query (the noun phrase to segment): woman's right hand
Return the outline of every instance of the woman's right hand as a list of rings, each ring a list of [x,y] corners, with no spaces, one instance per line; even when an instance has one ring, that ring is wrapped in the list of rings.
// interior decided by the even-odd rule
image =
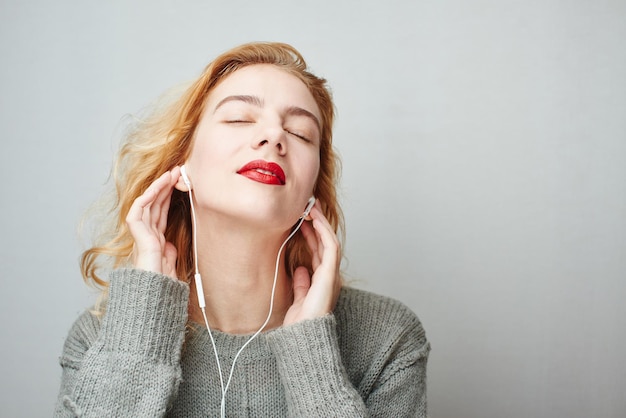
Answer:
[[[126,223],[135,242],[133,253],[133,263],[136,268],[155,272],[177,278],[176,269],[177,250],[171,242],[167,242],[164,234],[166,229],[168,215],[173,189],[180,176],[180,167],[175,167],[170,171],[164,173],[147,188],[145,192],[134,201],[126,217]]]

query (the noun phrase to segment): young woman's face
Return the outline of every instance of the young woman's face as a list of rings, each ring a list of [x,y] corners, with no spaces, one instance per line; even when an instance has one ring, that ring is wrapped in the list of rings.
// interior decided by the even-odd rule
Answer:
[[[306,86],[300,79],[273,65],[261,64],[242,68],[222,80],[209,95],[195,135],[192,151],[186,167],[191,179],[199,209],[207,209],[209,214],[232,216],[243,222],[253,222],[264,226],[287,229],[298,219],[311,195],[319,172],[320,124],[321,117],[317,104]]]

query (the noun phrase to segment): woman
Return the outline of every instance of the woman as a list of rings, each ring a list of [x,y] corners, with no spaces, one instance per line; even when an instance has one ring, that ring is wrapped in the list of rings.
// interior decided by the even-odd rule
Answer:
[[[400,302],[343,286],[339,271],[341,251],[336,233],[344,227],[336,195],[338,164],[332,146],[333,102],[324,80],[309,73],[301,55],[292,46],[276,43],[245,44],[219,56],[177,102],[154,113],[131,132],[123,146],[115,170],[117,194],[107,241],[84,252],[81,266],[85,277],[103,288],[103,301],[76,321],[66,341],[61,359],[63,378],[55,416],[185,416],[394,416],[426,416],[426,368],[429,346],[417,317]],[[108,283],[100,277],[106,258],[113,260]]]

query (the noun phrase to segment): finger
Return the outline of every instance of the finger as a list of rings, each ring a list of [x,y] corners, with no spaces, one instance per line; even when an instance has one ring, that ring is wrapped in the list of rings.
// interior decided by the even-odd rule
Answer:
[[[156,196],[154,189],[149,189],[136,199],[131,206],[127,215],[126,220],[129,229],[135,240],[146,234],[150,233],[145,218],[151,204]]]
[[[141,214],[141,218],[137,220],[138,212],[133,212],[132,218],[136,220],[135,228],[138,232],[148,234],[160,234],[158,222],[160,218],[161,210],[163,199],[168,197],[168,185],[170,173],[166,172],[151,184],[146,190],[143,195],[139,197],[136,201],[142,209]],[[164,195],[164,190],[166,194]]]
[[[165,174],[169,174],[169,178],[165,175],[167,182],[160,191],[153,205],[152,215],[154,220],[156,229],[160,234],[164,233],[167,225],[168,214],[170,206],[173,189],[179,177],[173,169],[172,171]]]
[[[303,302],[307,294],[311,284],[311,280],[308,272],[306,268],[300,265],[294,272],[292,282],[293,280],[294,305],[298,304]]]
[[[134,222],[141,221],[143,217],[143,213],[146,208],[153,202],[156,197],[155,189],[148,188],[141,196],[137,197],[131,206],[127,215],[126,222]]]
[[[162,212],[162,208],[164,204],[168,199],[171,194],[172,187],[171,182],[172,177],[170,171],[163,173],[150,187],[156,191],[156,196],[150,207],[150,219],[154,221],[155,224],[157,224],[159,219]]]
[[[164,234],[167,225],[168,215],[171,203],[172,193],[180,175],[180,168],[177,166],[171,170],[170,175],[170,181],[168,191],[164,200],[162,204],[161,211],[158,228]]]
[[[334,236],[335,234],[334,229],[330,223],[327,219],[318,203],[316,203],[316,204],[312,209],[310,214],[312,218],[312,221],[317,220],[321,222],[324,226],[326,228],[330,231],[331,231]]]
[[[339,241],[332,227],[320,211],[316,210],[313,214],[313,220],[312,225],[320,242],[318,249],[319,257],[321,261],[318,269],[322,268],[327,274],[322,275],[331,280],[335,276],[338,270],[340,247]]]
[[[301,226],[301,230],[311,254],[312,260],[311,258],[312,266],[313,270],[317,269],[321,261],[318,246],[319,248],[320,242],[312,226],[309,222],[304,222]]]
[[[151,184],[144,192],[144,193],[135,200],[127,217],[132,220],[137,221],[145,218],[144,210],[149,210],[151,206],[159,196],[159,194],[168,181],[169,172],[166,172]]]
[[[318,234],[322,245],[319,246],[321,253],[321,264],[326,264],[330,263],[334,267],[337,263],[340,247],[336,234],[319,220],[315,219],[313,222],[313,227]]]
[[[317,205],[311,212],[313,218],[312,225],[315,231],[320,244],[317,246],[318,250],[318,255],[322,261],[327,254],[328,256],[328,251],[333,251],[337,253],[339,250],[340,245],[336,234],[333,228],[328,221],[319,207]]]
[[[134,263],[137,267],[160,272],[163,272],[164,252],[166,243],[163,233],[159,232],[155,223],[159,221],[160,217],[160,209],[157,211],[163,204],[164,200],[163,195],[164,190],[167,191],[172,175],[168,172],[162,175],[149,186],[144,193],[135,200],[131,206],[127,215],[126,221],[130,232],[135,242],[135,248],[133,252]],[[166,197],[172,192],[165,192]]]

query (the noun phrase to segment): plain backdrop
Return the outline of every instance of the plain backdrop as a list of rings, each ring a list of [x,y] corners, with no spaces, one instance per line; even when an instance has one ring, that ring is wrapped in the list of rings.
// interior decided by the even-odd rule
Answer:
[[[103,192],[127,113],[136,113],[170,87],[194,78],[213,57],[234,45],[255,40],[284,41],[298,47],[316,73],[330,80],[338,110],[334,142],[344,162],[341,196],[347,222],[346,271],[355,286],[392,296],[408,304],[422,319],[433,348],[428,368],[429,410],[433,418],[626,417],[626,69],[626,1],[578,0],[266,1],[16,1],[0,1],[0,177],[2,181],[0,232],[0,317],[2,321],[0,415],[8,417],[51,416],[62,372],[57,360],[72,321],[94,301],[94,293],[82,283],[77,262],[83,246],[76,229],[86,209]]]

